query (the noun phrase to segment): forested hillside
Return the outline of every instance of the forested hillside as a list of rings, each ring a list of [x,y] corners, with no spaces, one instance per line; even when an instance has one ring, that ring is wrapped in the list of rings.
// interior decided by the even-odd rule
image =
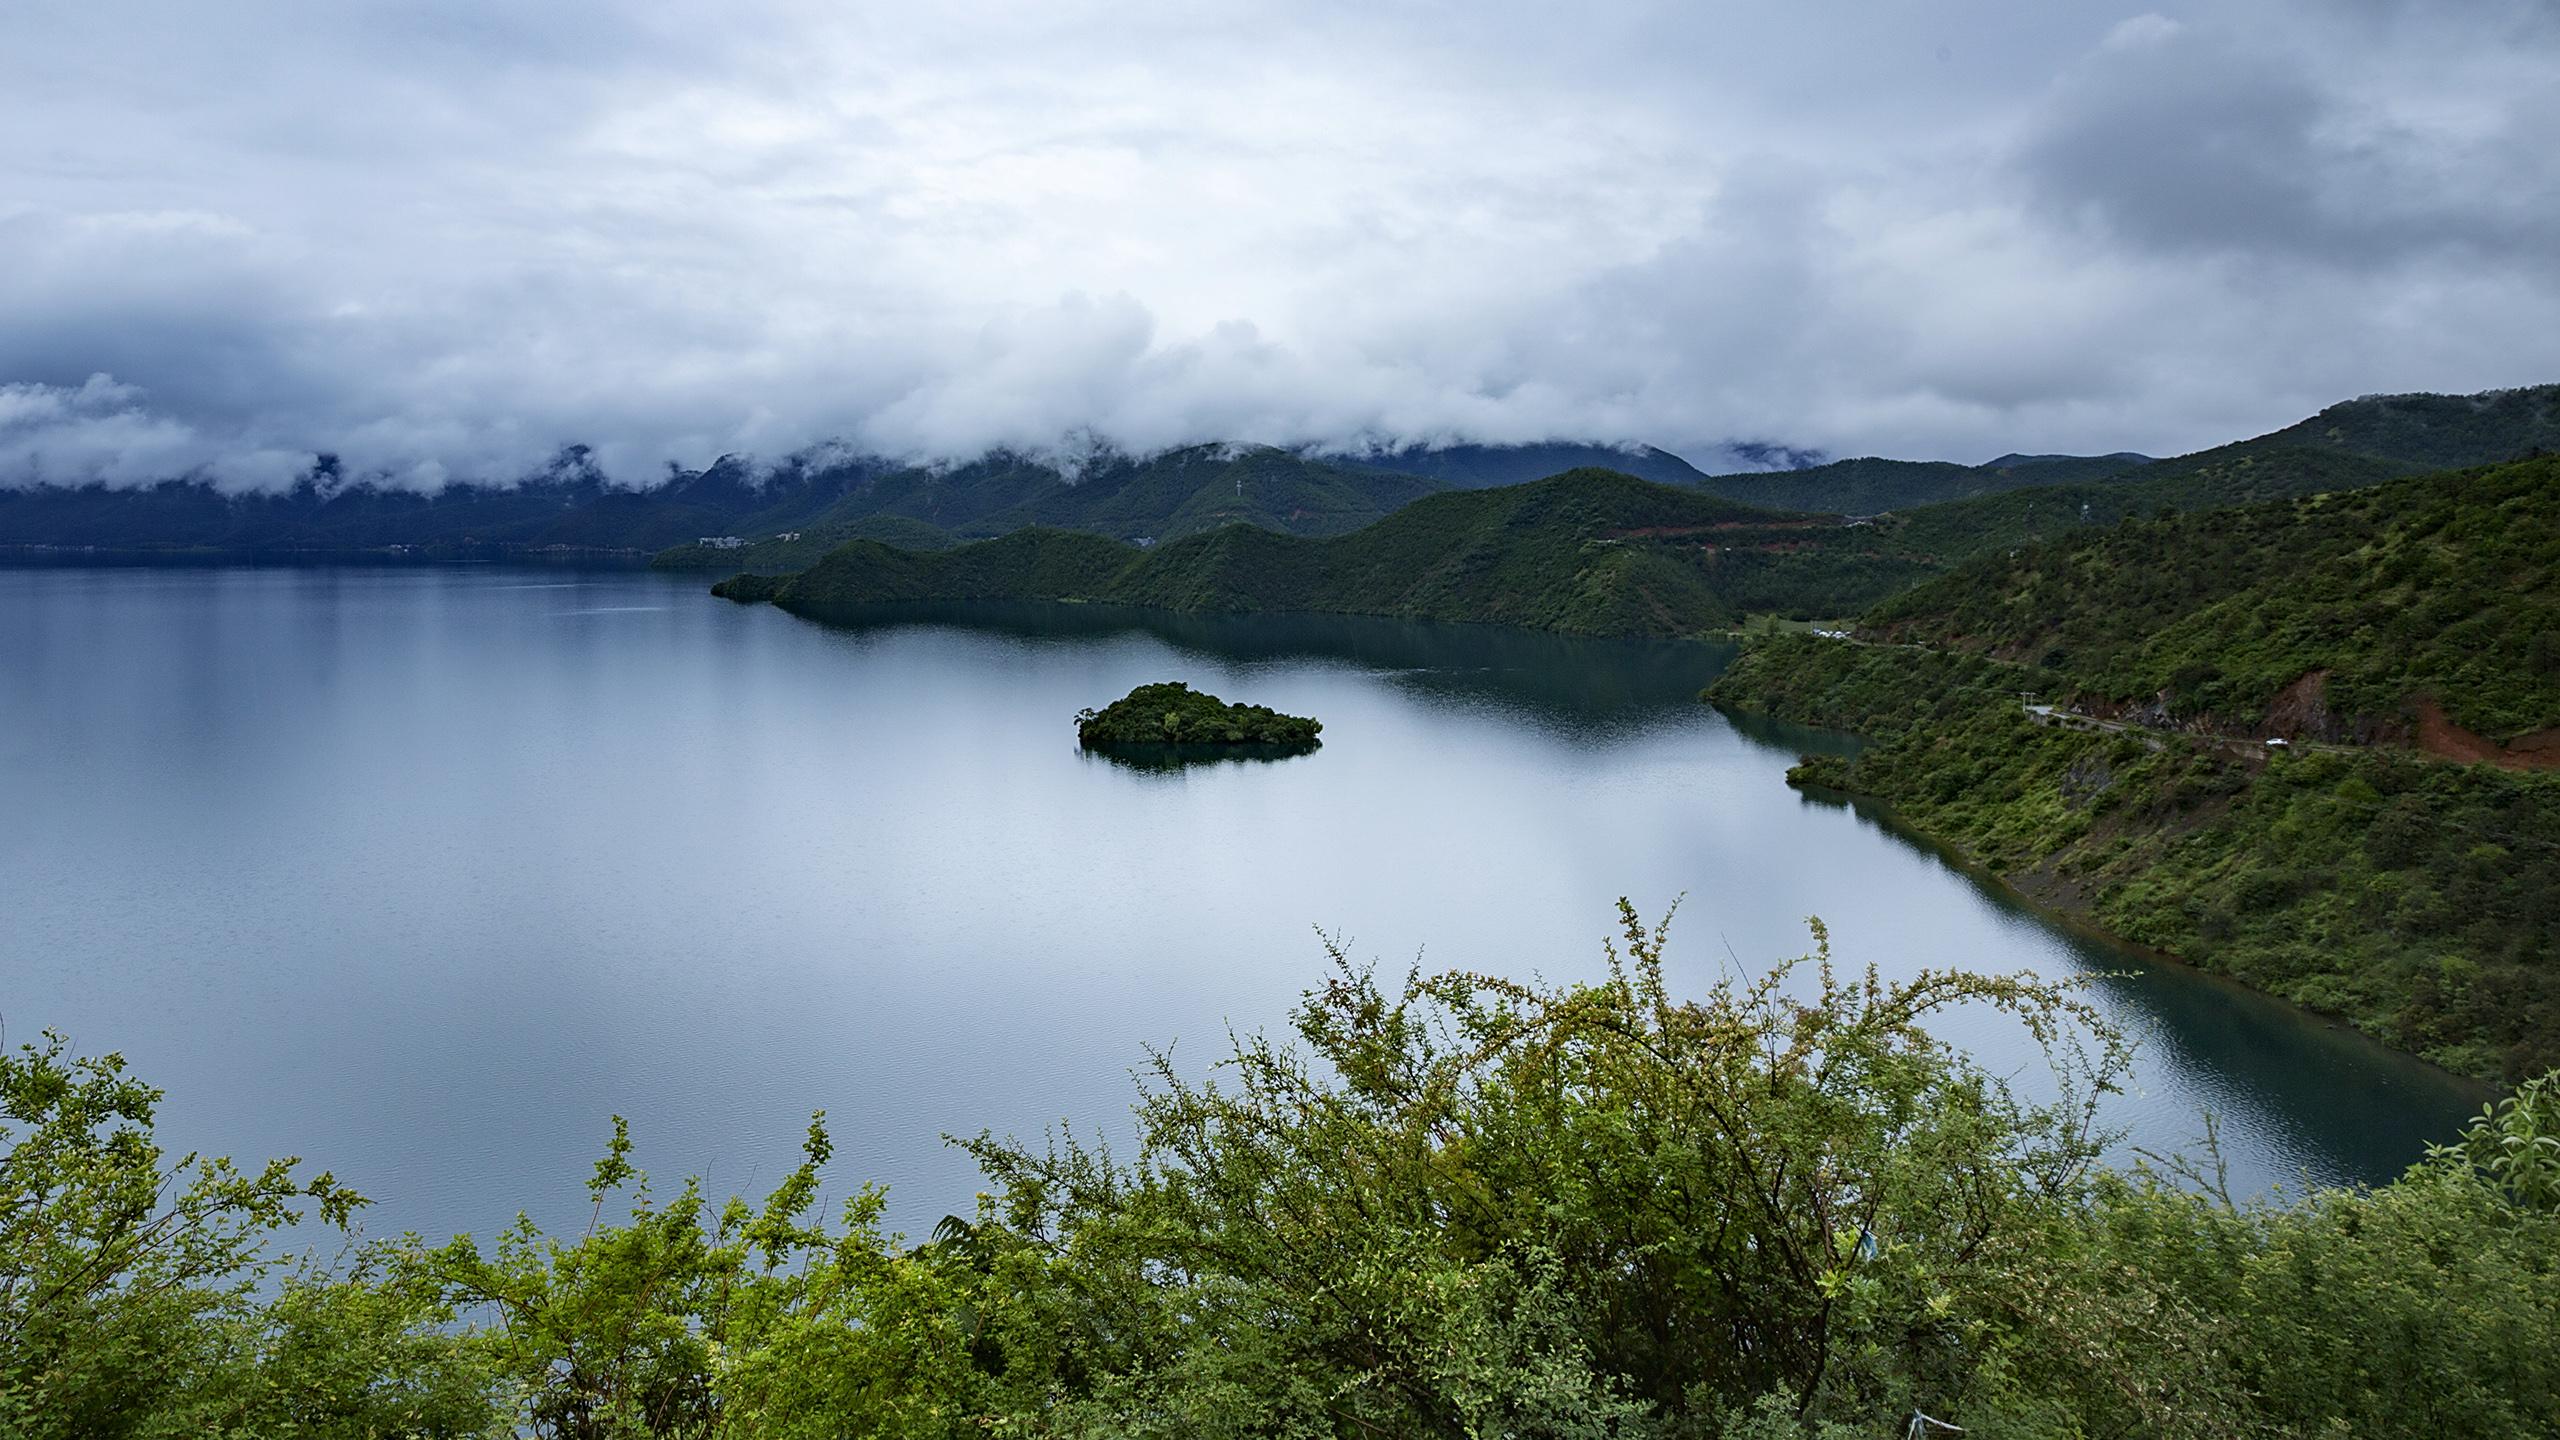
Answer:
[[[2383,747],[2279,752],[2254,742],[2103,728],[2031,712],[2021,698],[2053,682],[2050,674],[1970,656],[1908,647],[1772,636],[1755,641],[1707,693],[1719,706],[1858,732],[1876,742],[1853,759],[1807,759],[1791,780],[1887,801],[1901,818],[2043,903],[2090,917],[2115,934],[2352,1022],[2385,1041],[2481,1078],[2515,1080],[2560,1063],[2560,775],[2449,763]]]
[[[1767,508],[1861,515],[1901,512],[1909,524],[1895,533],[1916,549],[1943,557],[2164,509],[2201,509],[2375,483],[2399,475],[2509,461],[2560,446],[2560,384],[2467,395],[2370,396],[2333,405],[2316,415],[2265,435],[2161,461],[2130,453],[2095,456],[2007,455],[1978,466],[1860,457],[1792,471],[1714,476],[1699,483],[1716,493]]]
[[[2359,488],[2449,466],[2505,462],[2560,444],[2560,385],[2466,396],[2389,396],[2348,401],[2268,435],[2161,461],[2137,456],[2005,456],[1981,466],[1866,458],[1783,472],[1712,477],[1699,483],[1715,493],[1760,506],[1872,517],[1851,530],[1816,538],[1793,562],[1826,597],[1788,611],[1799,618],[1856,613],[1896,592],[1904,578],[1952,568],[1976,557],[2123,521]]]
[[[2419,469],[2447,469],[2522,458],[2539,451],[2560,450],[2560,383],[2463,395],[2415,394],[2368,396],[2340,403],[2254,443],[2315,448],[2384,459]]]
[[[1979,467],[1862,458],[1793,472],[1713,477],[1701,487],[1750,504],[1867,517],[1855,524],[1810,532],[1782,555],[1766,552],[1751,562],[1780,573],[1755,590],[1753,607],[1808,620],[1859,613],[1924,577],[2045,539],[2088,534],[2125,521],[2359,489],[2443,467],[2510,461],[2552,443],[2560,418],[2560,385],[2463,397],[2427,396],[2375,397],[2344,403],[2279,432],[2171,459],[2144,462],[2141,457],[2008,456]]]
[[[2394,480],[2368,489],[2099,527],[1980,560],[1875,608],[1860,625],[1870,643],[1763,640],[1708,692],[1721,705],[1860,732],[1881,742],[1852,761],[1807,762],[1799,780],[1873,796],[2041,900],[2088,913],[2112,931],[2333,1014],[2453,1068],[2510,1080],[2560,1062],[2560,772],[2560,490],[2560,458]],[[2027,695],[2058,705],[2063,714],[2030,712]],[[2275,748],[2257,737],[2331,744]]]
[[[1059,530],[1026,531],[928,556],[862,543],[845,545],[794,578],[741,575],[718,588],[733,599],[770,599],[806,614],[882,601],[937,599],[1100,599],[1194,611],[1320,611],[1498,623],[1589,634],[1681,636],[1731,627],[1752,612],[1807,609],[1829,599],[1845,566],[1869,565],[1879,586],[1907,583],[1918,571],[1829,538],[1848,532],[1835,518],[1768,514],[1690,490],[1655,485],[1615,472],[1585,470],[1521,486],[1434,495],[1362,530],[1329,538],[1299,538],[1241,524],[1146,549]]]
[[[2411,478],[2298,500],[2124,522],[1978,560],[1880,605],[1864,621],[1877,636],[1984,653],[2033,664],[2094,709],[2141,712],[2151,722],[2332,740],[2419,739],[2437,706],[2459,727],[2503,745],[2560,728],[2560,458]]]
[[[1426,479],[1327,463],[1270,447],[1197,445],[1141,458],[1108,454],[1068,474],[1051,465],[1001,453],[950,468],[906,467],[869,478],[811,520],[814,529],[871,516],[901,516],[927,522],[962,538],[991,536],[1035,526],[1079,529],[1126,539],[1170,539],[1240,522],[1297,534],[1331,534],[1363,526],[1440,487]]]

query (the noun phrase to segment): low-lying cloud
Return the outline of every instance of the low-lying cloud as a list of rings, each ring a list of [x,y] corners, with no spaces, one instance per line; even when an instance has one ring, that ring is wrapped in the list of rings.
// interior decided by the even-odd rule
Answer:
[[[2356,392],[2480,388],[2560,379],[2560,39],[2542,4],[1988,5],[1860,10],[1854,27],[1816,7],[1485,7],[1429,12],[1346,5],[957,5],[895,16],[821,4],[464,4],[315,8],[260,22],[195,6],[55,7],[16,19],[0,61],[0,119],[21,139],[0,169],[0,482],[144,482],[196,473],[233,488],[285,484],[327,452],[348,472],[419,485],[530,474],[574,442],[624,484],[735,452],[776,457],[829,441],[912,458],[1221,440],[1330,445],[1569,438],[1659,443],[1712,465],[1734,439],[1976,460],[2007,449],[2175,451],[2273,427]]]

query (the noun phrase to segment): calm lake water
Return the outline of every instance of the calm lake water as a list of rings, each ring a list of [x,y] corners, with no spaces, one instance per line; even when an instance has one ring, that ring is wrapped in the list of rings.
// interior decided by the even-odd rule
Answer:
[[[969,1204],[979,1177],[943,1133],[1124,1130],[1133,1068],[1153,1042],[1196,1071],[1237,1031],[1277,1027],[1324,966],[1320,930],[1363,957],[1562,978],[1594,975],[1620,894],[1654,915],[1682,896],[1671,967],[1685,986],[1803,952],[1816,914],[1849,964],[2138,973],[2103,984],[2107,1009],[2147,1033],[2135,1088],[2111,1112],[2140,1145],[2182,1148],[2216,1111],[2238,1185],[2389,1177],[2477,1106],[2477,1092],[2299,1013],[2177,967],[2147,964],[2047,925],[1892,828],[1782,784],[1806,736],[1746,735],[1693,699],[1725,657],[1707,645],[1597,643],[1490,629],[1312,617],[1203,618],[1066,606],[950,608],[833,627],[711,599],[693,577],[482,569],[0,569],[0,1014],[13,1044],[50,1025],[169,1089],[163,1131],[176,1145],[251,1157],[299,1153],[377,1197],[371,1230],[495,1230],[522,1208],[563,1221],[618,1111],[664,1186],[701,1171],[717,1192],[766,1186],[791,1165],[809,1110],[825,1107],[839,1142],[833,1186],[879,1179],[910,1234]],[[1079,753],[1072,715],[1164,678],[1323,719],[1326,745],[1303,759],[1148,773]],[[2004,1072],[2032,1064],[2005,1029],[1958,1019],[1949,1031]]]

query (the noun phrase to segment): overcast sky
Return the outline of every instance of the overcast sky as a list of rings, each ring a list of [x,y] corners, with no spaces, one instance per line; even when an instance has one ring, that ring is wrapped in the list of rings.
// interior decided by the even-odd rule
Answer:
[[[2560,3],[2229,0],[2170,6],[1813,0],[1761,5],[1182,3],[699,3],[17,0],[0,47],[0,478],[144,480],[204,468],[232,486],[285,481],[321,450],[410,481],[519,475],[576,441],[629,481],[734,451],[773,457],[827,438],[918,457],[1084,441],[1651,440],[1711,466],[1728,439],[1974,461],[2008,449],[2177,452],[2276,427],[2359,392],[2476,389],[2560,380]]]

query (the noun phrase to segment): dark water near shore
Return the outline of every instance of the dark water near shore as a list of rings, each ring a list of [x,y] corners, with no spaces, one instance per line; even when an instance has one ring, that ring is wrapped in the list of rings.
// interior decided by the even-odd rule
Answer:
[[[2136,972],[2102,983],[2106,1008],[2147,1035],[2135,1086],[2110,1112],[2139,1145],[2184,1147],[2216,1111],[2237,1186],[2390,1176],[2477,1105],[2477,1092],[2312,1018],[2182,968],[2148,963],[2046,923],[1882,823],[1790,792],[1782,771],[1821,736],[1735,727],[1693,700],[1725,656],[1709,645],[1599,643],[1490,629],[1315,617],[1201,618],[1069,606],[955,608],[835,627],[708,599],[699,577],[485,569],[0,569],[0,1013],[13,1044],[50,1025],[169,1088],[164,1129],[182,1148],[307,1156],[380,1199],[371,1229],[494,1230],[521,1208],[563,1219],[618,1110],[662,1179],[706,1171],[716,1190],[764,1186],[789,1167],[809,1110],[826,1107],[839,1142],[835,1185],[880,1179],[910,1232],[968,1203],[978,1179],[942,1133],[1121,1128],[1146,1043],[1201,1067],[1239,1030],[1277,1026],[1323,965],[1320,929],[1363,957],[1568,978],[1595,974],[1618,895],[1655,914],[1683,895],[1671,968],[1688,986],[1804,951],[1815,914],[1848,964]],[[1073,713],[1164,678],[1325,720],[1325,747],[1291,760],[1146,771],[1079,753]],[[1961,1016],[1947,1030],[2004,1072],[2033,1066],[2008,1030]]]

